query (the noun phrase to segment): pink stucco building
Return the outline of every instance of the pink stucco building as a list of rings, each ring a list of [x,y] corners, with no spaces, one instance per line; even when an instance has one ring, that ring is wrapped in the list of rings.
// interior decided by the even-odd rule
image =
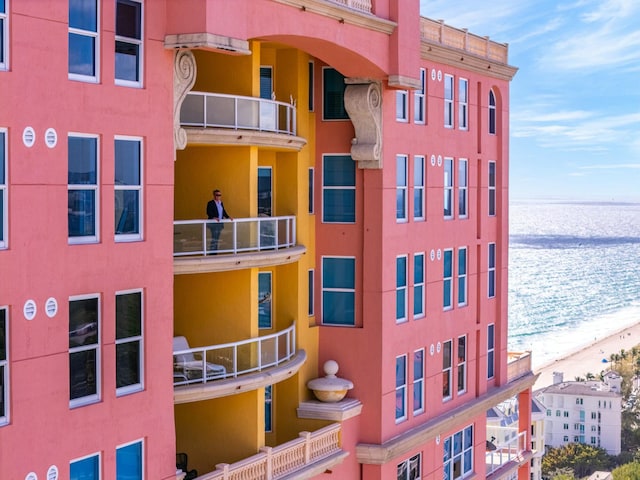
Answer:
[[[509,65],[507,46],[420,16],[418,0],[0,0],[0,337],[0,479],[272,479],[279,478],[390,479],[529,478],[531,386],[534,380],[528,356],[507,353],[508,182],[509,84],[517,69]],[[321,376],[326,360],[338,362],[338,376],[354,384],[342,401],[318,402],[306,383]],[[520,424],[497,445],[486,434],[487,410],[513,397],[519,401]]]

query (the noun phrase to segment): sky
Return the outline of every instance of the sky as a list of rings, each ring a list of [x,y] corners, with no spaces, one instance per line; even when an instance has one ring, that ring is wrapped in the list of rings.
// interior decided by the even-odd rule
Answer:
[[[420,0],[422,16],[443,20],[447,24],[509,45],[509,64],[519,69],[510,85],[510,196],[512,201],[523,199],[550,199],[580,201],[640,202],[640,0]]]

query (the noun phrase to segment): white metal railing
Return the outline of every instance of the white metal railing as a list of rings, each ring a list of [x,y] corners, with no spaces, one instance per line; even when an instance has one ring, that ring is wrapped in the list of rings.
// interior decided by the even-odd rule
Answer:
[[[329,0],[335,3],[340,4],[350,8],[368,13],[371,13],[372,9],[372,4],[371,0]]]
[[[295,331],[295,322],[285,330],[268,335],[230,343],[174,351],[174,386],[186,385],[196,383],[206,383],[221,379],[232,378],[273,367],[290,360],[296,352]]]
[[[493,472],[510,461],[522,459],[522,455],[526,450],[526,431],[522,431],[516,436],[510,438],[502,442],[495,442],[496,449],[491,451],[486,451],[486,473],[489,474]]]
[[[254,130],[296,135],[296,107],[293,101],[289,104],[275,100],[252,97],[193,91],[188,93],[182,104],[180,120],[182,126],[225,128],[240,130]]]
[[[219,221],[211,220],[184,220],[174,221],[174,256],[212,255],[219,254],[233,254],[290,248],[296,245],[296,216],[281,216],[279,217],[268,217],[246,218]],[[217,240],[213,238],[219,236]]]
[[[336,423],[313,432],[300,432],[299,438],[275,447],[265,447],[257,454],[233,464],[218,464],[215,471],[200,476],[195,480],[271,480],[281,478],[329,456],[341,451],[341,424]]]

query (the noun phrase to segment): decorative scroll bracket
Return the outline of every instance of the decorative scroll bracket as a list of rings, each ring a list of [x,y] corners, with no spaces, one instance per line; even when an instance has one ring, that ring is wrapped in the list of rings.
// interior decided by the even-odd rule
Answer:
[[[352,141],[351,154],[353,160],[357,161],[359,168],[381,169],[383,165],[382,158],[382,95],[380,83],[376,82],[359,83],[354,79],[347,79],[347,85],[344,96],[345,108],[353,124],[356,136]]]
[[[181,106],[187,94],[194,85],[197,71],[195,58],[191,50],[177,50],[174,59],[173,89],[174,103],[174,108],[173,115],[174,125],[173,129],[174,135],[174,144],[175,150],[182,150],[186,147],[187,141],[187,135],[185,130],[181,127],[180,118]]]

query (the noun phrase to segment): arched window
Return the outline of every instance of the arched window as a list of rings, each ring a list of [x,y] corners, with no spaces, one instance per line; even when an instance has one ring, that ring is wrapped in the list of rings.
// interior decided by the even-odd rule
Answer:
[[[494,90],[490,90],[489,95],[489,134],[496,134],[496,104],[495,95],[493,91]]]

